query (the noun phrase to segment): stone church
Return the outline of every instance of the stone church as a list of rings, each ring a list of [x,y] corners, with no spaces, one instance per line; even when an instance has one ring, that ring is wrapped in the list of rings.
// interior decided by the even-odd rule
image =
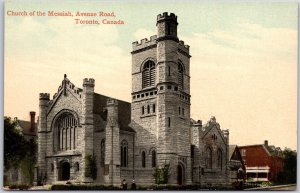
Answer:
[[[229,135],[228,130],[222,130],[214,117],[205,124],[190,118],[190,59],[189,46],[179,39],[177,35],[177,17],[172,13],[165,13],[157,15],[157,34],[151,37],[132,44],[132,99],[131,103],[99,94],[94,92],[95,80],[91,78],[84,78],[82,88],[77,87],[65,76],[51,101],[49,93],[40,93],[39,100],[38,147],[37,177],[45,179],[46,183],[52,184],[69,181],[73,183],[86,182],[119,186],[123,179],[130,183],[134,179],[138,185],[155,184],[154,175],[155,169],[169,165],[168,184],[178,184],[223,185],[228,184],[228,155]],[[97,174],[94,178],[88,175],[87,169],[90,165],[89,156],[96,165]]]

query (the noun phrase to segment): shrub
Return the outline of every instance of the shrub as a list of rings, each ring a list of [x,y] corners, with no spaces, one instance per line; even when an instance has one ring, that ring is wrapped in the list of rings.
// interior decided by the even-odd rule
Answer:
[[[96,159],[95,157],[91,155],[87,155],[85,158],[86,163],[85,170],[85,177],[89,177],[93,179],[94,180],[95,180],[97,176],[97,172]]]
[[[86,185],[82,184],[76,185],[70,185],[56,184],[58,185],[53,185],[51,186],[51,190],[118,190],[121,188],[109,185],[108,186],[104,185]]]

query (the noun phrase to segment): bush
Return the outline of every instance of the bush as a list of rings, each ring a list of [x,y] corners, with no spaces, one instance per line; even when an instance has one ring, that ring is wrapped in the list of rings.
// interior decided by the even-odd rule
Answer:
[[[30,186],[26,184],[22,184],[18,185],[17,184],[13,184],[9,186],[9,189],[14,190],[18,190],[16,189],[23,190],[27,190],[31,187]]]
[[[108,186],[102,185],[72,185],[73,184],[69,185],[57,184],[58,185],[53,185],[51,186],[51,190],[118,190],[121,188],[113,186],[109,185]]]
[[[97,176],[97,172],[96,159],[95,157],[91,155],[87,155],[85,158],[86,163],[85,172],[85,177],[89,177],[93,179],[94,180],[95,180]]]

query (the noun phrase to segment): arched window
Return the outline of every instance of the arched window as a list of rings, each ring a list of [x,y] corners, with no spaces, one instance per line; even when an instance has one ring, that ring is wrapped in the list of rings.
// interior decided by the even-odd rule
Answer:
[[[142,153],[142,167],[145,168],[146,166],[146,154],[144,150]]]
[[[156,152],[154,149],[152,152],[152,167],[156,167]]]
[[[101,157],[100,159],[101,159],[100,163],[103,168],[105,164],[105,139],[102,139],[101,142],[101,155],[100,153]]]
[[[155,63],[152,61],[150,60],[146,62],[143,67],[142,74],[142,84],[143,88],[145,88],[149,87],[154,86],[155,82]]]
[[[127,167],[128,165],[128,144],[126,140],[123,140],[121,143],[121,167]]]
[[[56,131],[54,135],[56,135],[53,139],[55,144],[54,149],[60,151],[68,150],[77,148],[76,147],[76,143],[77,129],[76,131],[77,124],[78,124],[76,119],[73,114],[72,114],[68,112],[61,114],[57,119],[55,123],[55,129]]]
[[[222,150],[220,149],[218,149],[217,154],[217,164],[218,168],[221,168],[222,170]]]
[[[178,63],[178,85],[180,89],[183,89],[183,83],[184,81],[183,78],[184,80],[183,73],[184,72],[182,64]]]
[[[210,147],[209,146],[206,150],[206,167],[210,169],[212,168],[212,151]]]

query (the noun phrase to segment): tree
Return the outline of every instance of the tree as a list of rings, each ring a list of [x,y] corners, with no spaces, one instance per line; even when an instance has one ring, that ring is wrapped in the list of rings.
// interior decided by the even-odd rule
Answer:
[[[28,179],[28,183],[32,185],[34,178],[34,168],[36,161],[36,157],[37,145],[34,137],[27,141],[22,134],[20,130],[16,129],[16,125],[17,125],[16,121],[12,121],[10,117],[4,117],[4,163],[5,171],[7,171],[11,168],[16,168],[14,169],[21,168],[22,174],[26,176],[26,179]]]
[[[4,117],[4,166],[6,171],[10,169],[12,167],[17,168],[19,167],[22,160],[23,160],[27,153],[26,148],[27,150],[27,142],[21,132],[16,129],[16,122],[11,120],[12,119],[8,117]]]
[[[284,152],[283,150],[284,163],[284,167],[283,172],[280,172],[277,177],[278,181],[282,183],[296,183],[297,179],[297,152],[287,148],[285,148]]]

